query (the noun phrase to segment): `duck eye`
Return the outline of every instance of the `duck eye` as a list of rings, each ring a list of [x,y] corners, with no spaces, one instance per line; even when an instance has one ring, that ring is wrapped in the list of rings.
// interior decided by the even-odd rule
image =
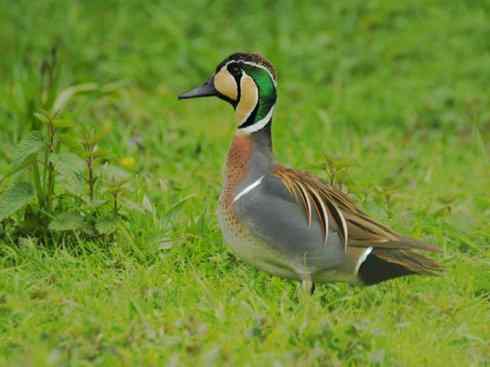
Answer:
[[[234,76],[240,76],[241,72],[240,66],[236,63],[231,63],[233,64],[228,65],[228,69],[230,73]]]

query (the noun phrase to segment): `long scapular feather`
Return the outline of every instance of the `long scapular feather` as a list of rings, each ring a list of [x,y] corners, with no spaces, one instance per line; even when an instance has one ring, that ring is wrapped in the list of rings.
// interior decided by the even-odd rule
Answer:
[[[308,225],[310,228],[312,221],[312,210],[311,201],[308,192],[304,186],[300,183],[298,182],[296,183],[301,193],[301,196],[303,200],[303,204],[305,207],[307,218]]]
[[[321,223],[321,227],[323,236],[323,240],[325,244],[327,243],[329,227],[328,212],[322,198],[314,188],[308,187],[309,191],[312,195],[315,205],[317,212],[318,217]]]
[[[328,200],[326,201],[331,213],[335,220],[339,225],[340,229],[340,233],[339,234],[341,237],[343,241],[344,245],[344,251],[348,252],[347,251],[348,242],[349,240],[347,223],[341,211],[333,201]]]
[[[278,166],[274,172],[280,178],[290,192],[303,203],[308,222],[310,225],[313,207],[317,213],[323,234],[328,235],[328,219],[330,214],[339,229],[339,235],[343,238],[344,246],[363,247],[370,247],[382,249],[388,249],[438,251],[436,246],[401,236],[386,226],[373,220],[357,207],[348,195],[323,182],[310,174]]]
[[[293,171],[282,169],[275,173],[282,181],[288,190],[297,200],[303,204],[308,224],[308,226],[311,226],[313,211],[315,211],[321,228],[323,241],[326,243],[328,239],[329,227],[329,219],[331,216],[340,230],[339,234],[343,241],[345,249],[347,249],[348,239],[348,232],[347,223],[342,212],[336,204],[331,200],[329,196],[325,194],[323,187],[317,185],[315,181],[311,180],[304,180]]]

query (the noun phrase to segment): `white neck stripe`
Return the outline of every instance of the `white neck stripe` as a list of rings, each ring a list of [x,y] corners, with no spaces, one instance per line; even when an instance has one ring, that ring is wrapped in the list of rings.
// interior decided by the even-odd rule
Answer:
[[[262,119],[246,127],[240,128],[239,127],[238,131],[246,133],[252,133],[260,130],[265,127],[270,120],[271,120],[274,108],[274,104],[270,109],[266,116]]]
[[[233,202],[234,203],[238,200],[243,196],[251,191],[259,185],[262,181],[264,177],[265,176],[261,176],[261,177],[248,186],[239,193],[234,197]]]

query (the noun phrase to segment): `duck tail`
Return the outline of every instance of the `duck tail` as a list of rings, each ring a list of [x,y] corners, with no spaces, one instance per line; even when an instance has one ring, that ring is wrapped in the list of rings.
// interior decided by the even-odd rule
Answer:
[[[439,275],[443,269],[437,262],[410,249],[401,249],[375,248],[366,258],[359,268],[358,275],[362,282],[366,285],[372,285],[394,278],[411,275]]]

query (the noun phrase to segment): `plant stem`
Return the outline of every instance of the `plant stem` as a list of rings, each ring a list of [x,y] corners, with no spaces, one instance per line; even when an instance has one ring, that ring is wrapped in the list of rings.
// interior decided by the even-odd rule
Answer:
[[[39,206],[42,207],[44,206],[44,195],[41,183],[40,175],[37,160],[34,160],[33,165],[33,179],[37,197],[38,198]]]
[[[49,160],[49,155],[54,152],[55,136],[55,129],[51,121],[48,125],[48,141],[47,154],[48,152],[47,163],[48,179],[47,186],[46,205],[48,212],[51,208],[51,200],[54,193],[55,177],[54,172],[54,168],[53,164]]]
[[[44,152],[44,156],[43,165],[42,164],[43,170],[42,181],[43,187],[47,187],[48,173],[49,155],[49,148],[47,145],[46,148]]]
[[[117,216],[118,214],[118,197],[119,191],[118,193],[117,191],[112,194],[113,196],[113,212],[114,216]]]
[[[88,180],[89,190],[89,196],[91,201],[93,202],[94,200],[94,187],[95,181],[93,169],[93,157],[91,153],[87,159]]]
[[[49,211],[51,208],[51,203],[54,192],[55,181],[54,170],[53,164],[50,161],[48,164],[49,171],[48,172],[48,186],[47,191],[48,189],[47,200],[47,210]]]

